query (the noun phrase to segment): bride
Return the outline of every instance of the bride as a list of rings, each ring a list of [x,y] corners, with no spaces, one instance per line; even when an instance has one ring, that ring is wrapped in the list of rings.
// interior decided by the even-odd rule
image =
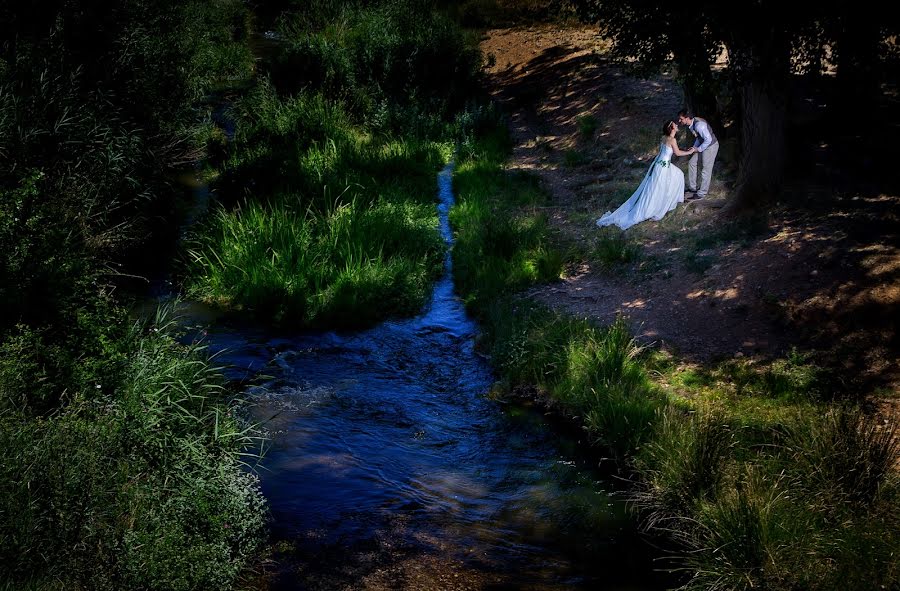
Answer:
[[[663,137],[660,146],[659,153],[652,163],[641,183],[629,199],[613,212],[607,212],[595,223],[599,226],[617,225],[623,230],[648,219],[659,220],[668,212],[675,208],[677,204],[684,201],[684,173],[670,161],[673,155],[680,156],[690,155],[695,151],[693,147],[686,151],[680,150],[675,139],[678,126],[674,121],[668,120],[663,127]]]

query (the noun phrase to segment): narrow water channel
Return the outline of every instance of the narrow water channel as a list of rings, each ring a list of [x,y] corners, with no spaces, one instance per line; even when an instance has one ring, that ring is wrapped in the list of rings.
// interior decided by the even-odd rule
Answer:
[[[417,318],[386,322],[366,332],[274,336],[259,329],[213,324],[204,338],[234,378],[266,375],[247,391],[253,419],[261,422],[271,441],[259,468],[263,489],[271,507],[273,536],[278,549],[267,589],[664,589],[667,579],[654,570],[653,550],[640,536],[622,501],[610,496],[610,479],[595,471],[575,449],[575,442],[552,426],[538,410],[496,401],[486,396],[494,379],[488,363],[474,351],[478,330],[455,295],[448,251],[443,278],[436,284],[430,303]],[[448,243],[453,242],[446,212],[452,206],[452,165],[437,175],[441,231]]]

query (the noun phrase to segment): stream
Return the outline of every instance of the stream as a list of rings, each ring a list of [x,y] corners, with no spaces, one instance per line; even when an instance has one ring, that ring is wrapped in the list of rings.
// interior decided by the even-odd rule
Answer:
[[[271,535],[275,550],[264,586],[268,589],[583,589],[652,590],[672,585],[666,575],[654,569],[657,552],[641,536],[622,499],[613,494],[616,480],[594,467],[576,433],[561,428],[539,410],[523,404],[500,401],[488,396],[495,378],[487,361],[475,351],[478,328],[455,295],[448,247],[444,271],[427,306],[418,317],[388,321],[365,331],[274,334],[254,325],[230,325],[196,303],[181,310],[225,368],[229,378],[254,384],[246,389],[250,418],[261,425],[268,438],[268,448],[256,469],[271,510]],[[441,232],[450,247],[452,239],[447,213],[453,202],[451,164],[438,174],[438,206]]]

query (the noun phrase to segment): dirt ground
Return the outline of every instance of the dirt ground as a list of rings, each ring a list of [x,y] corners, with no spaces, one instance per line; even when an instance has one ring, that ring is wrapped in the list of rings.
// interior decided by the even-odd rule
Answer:
[[[621,239],[617,228],[598,229],[594,220],[629,197],[656,154],[663,122],[675,117],[682,104],[682,92],[669,71],[648,79],[638,79],[607,59],[607,44],[590,28],[545,26],[487,30],[482,39],[492,93],[506,107],[515,148],[508,167],[536,173],[551,196],[546,212],[562,243],[580,245],[588,254],[557,283],[536,287],[529,296],[572,314],[607,323],[621,313],[642,341],[671,351],[686,363],[705,363],[736,357],[762,362],[783,356],[795,347],[846,376],[846,387],[894,400],[899,382],[897,322],[900,299],[900,250],[897,235],[900,196],[869,187],[841,188],[829,176],[827,161],[815,163],[808,179],[789,181],[783,201],[752,217],[733,220],[723,214],[735,173],[734,140],[722,140],[710,195],[702,201],[684,203],[660,222],[646,221],[623,234],[641,253],[627,265],[610,266],[591,254],[601,237]],[[680,135],[679,144],[686,148],[694,139]],[[685,171],[686,158],[674,160]]]

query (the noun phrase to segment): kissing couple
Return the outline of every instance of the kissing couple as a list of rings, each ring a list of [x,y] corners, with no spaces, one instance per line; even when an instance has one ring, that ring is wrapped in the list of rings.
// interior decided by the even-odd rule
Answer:
[[[648,219],[658,221],[685,199],[691,200],[702,199],[708,194],[713,168],[718,150],[718,141],[707,121],[694,115],[687,108],[678,113],[678,124],[673,120],[666,120],[662,127],[659,151],[642,181],[631,197],[613,212],[607,212],[595,222],[599,226],[617,225],[623,230]],[[695,138],[694,144],[686,150],[680,150],[675,137],[680,125],[687,126]],[[671,162],[673,156],[689,156],[688,169],[688,188],[685,192],[685,177],[683,172]],[[700,184],[697,190],[698,163],[700,170]]]

